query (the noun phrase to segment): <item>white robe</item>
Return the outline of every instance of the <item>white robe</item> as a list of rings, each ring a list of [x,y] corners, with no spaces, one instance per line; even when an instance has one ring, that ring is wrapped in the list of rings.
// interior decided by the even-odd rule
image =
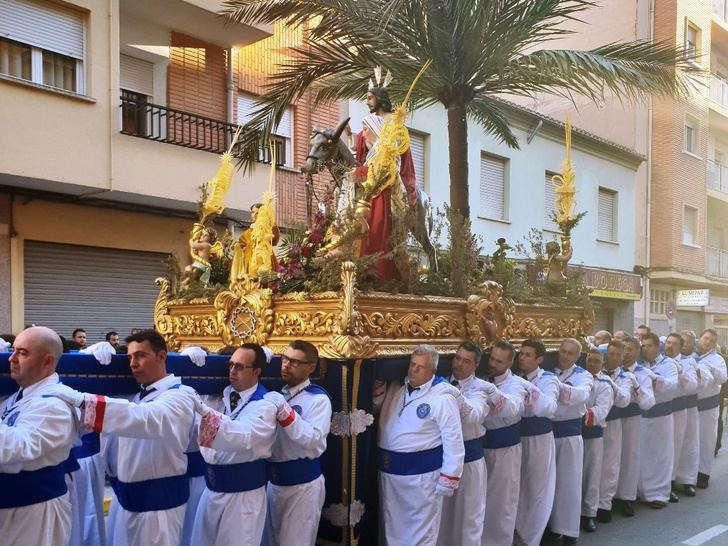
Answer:
[[[58,386],[59,376],[55,373],[24,389],[22,399],[16,402],[17,392],[0,405],[2,420],[0,424],[0,474],[17,475],[21,472],[35,471],[59,465],[65,461],[78,437],[78,425],[74,410],[59,398],[43,396]],[[64,486],[62,474],[56,473],[59,495],[51,499],[23,506],[0,508],[0,542],[9,545],[55,546],[68,544],[71,528],[71,506],[68,492]],[[16,492],[0,486],[0,502],[7,504],[17,501]],[[14,480],[17,476],[8,476]]]
[[[551,532],[570,537],[579,537],[583,452],[583,441],[581,436],[580,423],[582,417],[587,411],[586,404],[590,396],[593,379],[591,375],[582,368],[574,364],[565,370],[556,369],[556,374],[561,384],[557,410],[554,419],[554,431],[556,455],[556,482],[553,507],[549,525]],[[578,428],[579,433],[562,436],[560,430],[567,422],[574,423],[579,420]]]
[[[660,354],[655,363],[648,363],[647,368],[657,376],[653,383],[656,405],[642,415],[641,430],[640,478],[638,492],[640,499],[650,502],[654,501],[669,502],[674,459],[674,429],[672,413],[672,400],[678,388],[678,364],[674,359]],[[670,411],[665,416],[664,411]]]
[[[321,512],[325,498],[325,482],[323,473],[314,480],[293,485],[277,485],[269,482],[267,488],[268,512],[265,527],[266,542],[270,546],[306,546],[315,544]],[[323,389],[310,384],[308,379],[293,388],[284,387],[282,393],[297,414],[293,422],[286,426],[278,427],[270,459],[270,463],[283,463],[301,459],[318,459],[326,449],[326,440],[330,428],[332,412],[330,400]]]
[[[719,412],[719,408],[715,401],[719,396],[721,385],[727,380],[726,364],[722,356],[712,349],[707,353],[697,357],[698,365],[707,367],[712,375],[712,383],[706,387],[698,390],[698,404],[700,427],[700,447],[699,472],[708,476],[711,474],[717,437],[717,427]]]
[[[602,469],[600,483],[599,504],[598,509],[612,511],[612,500],[616,493],[620,469],[620,462],[622,446],[622,421],[620,417],[621,409],[627,407],[631,401],[631,395],[636,379],[632,373],[617,368],[613,371],[604,371],[612,381],[614,392],[614,403],[605,421],[605,427],[603,439]]]
[[[620,462],[620,470],[616,494],[614,498],[625,501],[635,501],[640,477],[640,459],[641,449],[640,445],[641,429],[641,412],[648,410],[654,406],[655,401],[651,377],[645,368],[639,364],[634,364],[630,367],[624,369],[625,371],[634,374],[639,384],[638,390],[633,391],[631,403],[623,409],[621,421],[622,429],[622,448]]]
[[[457,382],[463,396],[458,399],[460,406],[460,415],[464,441],[478,444],[479,458],[465,463],[459,486],[452,497],[444,497],[443,501],[440,530],[437,542],[438,546],[449,546],[455,544],[463,546],[479,546],[482,538],[486,504],[487,471],[483,455],[482,438],[486,432],[483,422],[490,410],[485,393],[483,389],[487,382],[473,376]]]
[[[71,474],[72,485],[69,485],[69,491],[72,504],[73,520],[71,536],[68,546],[105,546],[106,542],[105,529],[105,518],[103,510],[104,491],[105,483],[103,454],[98,452],[78,459],[79,469]]]
[[[206,462],[211,465],[235,465],[265,460],[270,457],[276,432],[276,405],[261,398],[266,391],[257,384],[241,393],[235,411],[230,412],[230,398],[231,386],[226,387],[223,397],[225,415],[214,413],[202,419],[199,426],[200,450]],[[216,491],[206,488],[201,497],[196,516],[191,543],[196,546],[225,546],[233,544],[243,546],[260,546],[266,518],[266,486],[262,486],[244,491],[228,492]],[[265,480],[265,466],[261,477]]]
[[[525,410],[521,424],[521,435],[522,455],[520,484],[514,542],[518,546],[538,546],[549,520],[553,504],[556,477],[555,444],[550,422],[556,411],[559,392],[559,382],[554,373],[539,369],[527,375],[526,379],[535,385],[541,393],[540,397],[528,396],[529,403]],[[548,431],[538,435],[524,434],[524,427],[532,418],[548,420]]]
[[[695,483],[677,480],[678,475],[685,476],[685,474],[692,475],[692,466],[695,470],[695,480],[697,476],[697,459],[699,451],[699,439],[696,430],[688,430],[688,424],[692,428],[696,428],[697,424],[695,418],[697,414],[696,403],[699,384],[696,361],[692,356],[680,355],[676,359],[680,365],[679,382],[679,388],[673,401],[674,451],[674,459],[672,480],[678,483]],[[681,467],[685,470],[686,463],[683,459],[683,453],[686,453],[686,458],[691,456],[696,459],[696,464],[689,467],[687,472],[680,473]]]
[[[380,544],[388,546],[405,546],[413,544],[424,546],[434,546],[437,542],[440,523],[443,497],[435,492],[440,474],[454,480],[459,480],[463,472],[465,450],[457,400],[460,392],[441,377],[434,377],[409,394],[406,385],[394,384],[388,387],[381,409],[378,435],[380,526]],[[389,464],[394,455],[383,455],[388,452],[394,452],[417,462],[418,457],[411,454],[428,450],[436,450],[440,445],[442,450],[440,465],[436,468],[422,473],[403,474]]]
[[[517,513],[520,484],[522,447],[520,441],[519,423],[523,414],[527,399],[532,388],[537,389],[527,381],[514,375],[509,368],[502,374],[495,377],[493,382],[498,388],[498,392],[489,397],[490,413],[485,419],[486,437],[485,457],[487,470],[486,514],[483,535],[481,542],[483,546],[490,545],[497,546],[510,543],[513,539]],[[495,440],[503,437],[510,430],[515,430],[516,444],[499,447],[487,447]]]
[[[178,546],[182,539],[182,530],[188,497],[187,458],[185,453],[189,448],[196,419],[194,390],[181,384],[181,380],[172,374],[146,387],[156,389],[139,402],[139,394],[134,398],[135,402],[87,394],[82,419],[85,426],[94,430],[116,435],[116,460],[109,464],[115,467],[121,487],[137,487],[147,481],[165,479],[180,487],[181,493],[176,494],[171,508],[162,509],[140,506],[141,511],[131,511],[119,505],[108,530],[109,543],[118,546]],[[148,498],[135,498],[131,501],[144,505]],[[150,489],[160,488],[150,483]],[[120,502],[116,495],[113,502]]]
[[[606,419],[614,402],[614,385],[611,379],[607,375],[600,372],[595,378],[591,392],[584,421],[585,426],[583,430],[584,448],[582,482],[582,493],[581,516],[592,518],[596,516],[599,504],[604,442],[603,433],[606,426]],[[592,438],[588,437],[590,432],[594,432],[601,437]]]

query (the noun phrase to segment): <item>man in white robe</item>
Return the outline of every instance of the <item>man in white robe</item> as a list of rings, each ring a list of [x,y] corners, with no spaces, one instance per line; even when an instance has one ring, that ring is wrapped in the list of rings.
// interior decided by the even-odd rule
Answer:
[[[448,546],[455,544],[463,546],[480,546],[482,536],[486,506],[486,494],[487,472],[484,459],[483,444],[485,429],[483,422],[490,410],[487,399],[497,389],[493,384],[476,377],[475,372],[481,360],[481,348],[473,342],[467,341],[460,345],[452,361],[452,374],[449,382],[461,391],[462,396],[458,398],[465,451],[464,466],[459,486],[452,496],[444,496],[443,501],[441,523],[437,545]]]
[[[515,546],[538,546],[543,535],[551,514],[553,503],[556,477],[555,446],[551,421],[556,411],[559,392],[559,382],[554,373],[539,368],[546,354],[546,348],[542,341],[535,339],[527,339],[522,344],[519,351],[519,369],[525,379],[537,387],[542,396],[528,396],[528,402],[520,426],[522,453],[520,487],[514,541]]]
[[[611,523],[612,509],[612,501],[616,492],[619,476],[622,445],[622,431],[621,410],[630,404],[633,390],[639,389],[639,384],[634,374],[624,371],[621,367],[624,354],[624,343],[614,338],[608,345],[604,361],[604,374],[611,380],[614,391],[614,403],[606,418],[606,424],[603,436],[603,445],[602,468],[600,482],[599,505],[597,512],[597,521],[601,523]]]
[[[20,333],[15,340],[9,360],[11,377],[21,388],[0,405],[2,420],[0,424],[0,542],[4,544],[25,544],[37,546],[65,546],[69,542],[71,526],[71,508],[63,467],[78,436],[78,425],[74,409],[61,399],[47,395],[59,385],[59,376],[54,372],[63,350],[61,338],[49,328],[31,327]]]
[[[678,363],[668,356],[660,354],[660,342],[657,334],[651,333],[643,337],[642,346],[643,363],[652,378],[655,401],[655,405],[642,414],[641,434],[640,477],[638,492],[639,497],[651,507],[657,509],[664,508],[670,499],[674,454],[674,431],[672,413],[672,400],[678,388]]]
[[[325,498],[325,480],[321,471],[319,458],[326,449],[332,414],[331,400],[324,389],[311,383],[309,377],[315,371],[318,360],[318,352],[312,344],[306,341],[296,340],[287,347],[282,356],[281,377],[286,383],[281,393],[268,393],[265,398],[276,405],[278,426],[268,466],[269,482],[267,489],[268,511],[265,528],[267,546],[311,546],[315,544],[321,512]]]
[[[379,527],[380,544],[388,546],[407,546],[415,543],[421,546],[434,546],[437,542],[440,523],[443,497],[451,496],[458,487],[463,470],[465,450],[457,400],[461,395],[460,391],[436,374],[439,355],[431,345],[419,345],[412,353],[407,377],[403,384],[391,384],[384,393],[378,390],[374,408],[381,407],[379,422],[378,451],[380,514]]]
[[[199,411],[202,416],[198,435],[201,453],[205,460],[205,472],[206,488],[200,499],[190,542],[196,546],[227,546],[233,544],[243,546],[260,546],[267,514],[266,497],[266,459],[270,457],[276,432],[276,405],[264,398],[268,391],[258,381],[266,362],[266,355],[258,344],[246,343],[236,350],[230,358],[229,367],[230,384],[223,392],[224,409],[222,414],[200,403]]]
[[[707,329],[702,332],[698,342],[698,354],[697,361],[699,365],[707,367],[713,376],[712,384],[698,391],[698,409],[700,428],[699,436],[700,440],[699,472],[697,479],[697,487],[703,489],[708,487],[715,453],[720,400],[720,392],[721,386],[727,379],[725,359],[716,351],[718,335],[714,329]]]
[[[556,375],[561,383],[557,409],[553,421],[556,455],[556,483],[553,508],[549,524],[549,538],[561,536],[563,545],[575,544],[579,535],[583,454],[583,440],[581,435],[582,419],[587,410],[586,405],[590,395],[593,381],[592,375],[576,364],[581,352],[581,343],[572,337],[562,340],[559,350],[556,370]]]
[[[614,402],[614,386],[611,379],[602,372],[602,352],[598,349],[591,349],[587,356],[587,370],[594,379],[583,422],[582,435],[584,446],[582,487],[581,522],[581,528],[588,533],[596,531],[596,517],[599,504],[603,457],[604,437],[604,430],[606,426],[606,418]]]
[[[133,401],[77,392],[73,398],[59,392],[60,397],[69,399],[82,409],[81,416],[82,425],[87,429],[116,435],[116,461],[110,464],[116,467],[115,500],[120,506],[116,512],[113,524],[107,527],[107,540],[110,544],[132,546],[178,546],[182,539],[182,530],[189,493],[186,452],[193,436],[196,419],[195,410],[199,397],[194,390],[183,385],[180,378],[166,372],[166,344],[161,335],[152,330],[144,330],[126,338],[132,375],[143,388]]]
[[[498,390],[487,398],[491,410],[485,420],[486,433],[484,449],[487,471],[486,513],[483,535],[481,542],[483,546],[498,546],[511,543],[514,535],[517,513],[520,488],[522,446],[520,440],[520,422],[531,391],[538,389],[527,381],[513,374],[511,370],[515,356],[515,349],[508,341],[502,340],[493,344],[488,363],[488,373]]]
[[[622,440],[622,448],[620,460],[620,470],[616,494],[613,500],[613,505],[620,510],[623,516],[628,517],[634,516],[634,503],[636,499],[640,476],[641,438],[641,425],[642,413],[655,406],[655,400],[651,375],[645,367],[636,363],[641,350],[640,342],[637,338],[627,337],[625,341],[624,360],[623,367],[624,371],[633,374],[637,380],[639,387],[632,392],[632,399],[629,405],[621,410]]]

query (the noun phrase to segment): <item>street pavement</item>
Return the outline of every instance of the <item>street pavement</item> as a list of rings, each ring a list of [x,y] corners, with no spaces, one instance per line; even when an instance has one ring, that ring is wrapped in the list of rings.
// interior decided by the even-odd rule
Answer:
[[[723,435],[723,447],[715,460],[709,488],[705,490],[698,489],[695,497],[690,498],[680,495],[679,503],[669,504],[665,509],[657,510],[635,503],[635,517],[626,518],[614,513],[612,523],[600,525],[595,533],[582,533],[578,540],[579,546],[622,546],[626,545],[657,546],[685,545],[690,546],[728,546],[728,435]]]

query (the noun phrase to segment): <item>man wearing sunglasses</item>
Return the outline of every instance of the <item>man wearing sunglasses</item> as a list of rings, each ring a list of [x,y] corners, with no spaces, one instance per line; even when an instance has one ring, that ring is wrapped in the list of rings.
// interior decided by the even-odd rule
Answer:
[[[332,414],[331,402],[324,388],[311,384],[309,377],[315,371],[319,353],[311,343],[295,339],[286,349],[281,358],[281,377],[286,384],[281,393],[275,392],[268,393],[264,398],[276,404],[278,427],[268,467],[269,481],[267,490],[268,512],[266,523],[267,545],[272,546],[303,546],[315,544],[319,521],[325,497],[325,484],[318,459],[326,449]]]
[[[198,436],[201,453],[205,460],[205,476],[206,486],[199,503],[192,533],[191,545],[260,544],[266,517],[266,459],[270,456],[276,432],[276,405],[264,397],[268,391],[258,382],[267,358],[262,346],[252,343],[245,343],[232,354],[229,363],[229,385],[223,391],[224,413],[220,413],[199,402],[197,410],[202,416]]]

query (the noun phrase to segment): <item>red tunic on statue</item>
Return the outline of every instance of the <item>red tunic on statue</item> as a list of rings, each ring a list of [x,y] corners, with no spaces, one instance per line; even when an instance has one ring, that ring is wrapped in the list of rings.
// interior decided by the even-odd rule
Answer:
[[[392,189],[388,188],[372,199],[370,212],[367,219],[369,226],[368,236],[363,239],[360,246],[360,257],[377,253],[388,254],[392,250],[390,238],[393,221],[392,216],[391,193]],[[400,175],[406,190],[408,200],[413,207],[417,203],[415,169],[410,151],[408,148],[401,157]],[[394,262],[391,257],[380,256],[377,260],[376,267],[378,281],[383,282],[399,279],[400,275]],[[355,171],[357,178],[366,179],[368,168],[364,163],[369,150],[362,133],[358,133],[356,141],[356,159],[359,166]]]

